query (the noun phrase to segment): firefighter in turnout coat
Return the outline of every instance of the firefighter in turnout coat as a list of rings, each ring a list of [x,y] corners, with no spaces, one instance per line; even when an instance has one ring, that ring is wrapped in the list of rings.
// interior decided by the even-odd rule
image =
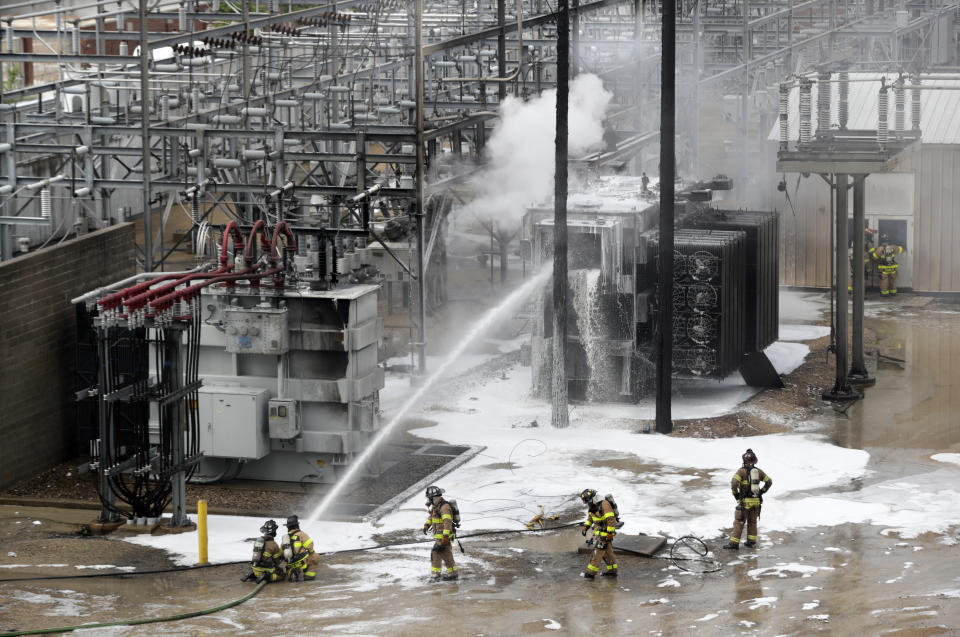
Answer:
[[[891,244],[887,235],[882,235],[880,241],[880,245],[869,252],[878,263],[878,269],[880,273],[880,279],[881,295],[897,295],[897,282],[898,265],[895,258],[904,252],[903,246]]]
[[[251,561],[251,572],[242,578],[242,581],[271,582],[277,581],[284,578],[283,561],[283,552],[275,540],[278,525],[273,519],[266,521],[260,529],[261,537],[256,540]]]
[[[594,536],[587,542],[593,544],[594,548],[590,562],[580,576],[589,579],[594,579],[597,573],[601,571],[601,564],[605,562],[605,569],[601,575],[616,577],[618,573],[618,566],[612,545],[616,530],[616,514],[612,505],[607,499],[602,497],[593,489],[585,489],[580,493],[580,498],[588,507],[587,516],[581,530],[582,535],[586,536],[592,527]]]
[[[745,524],[747,528],[747,547],[755,547],[757,542],[757,526],[762,504],[762,496],[772,487],[772,479],[760,469],[756,467],[757,457],[752,449],[747,449],[742,457],[743,465],[734,475],[731,481],[731,489],[737,504],[733,529],[730,540],[723,548],[734,550],[739,549],[743,529]]]
[[[453,516],[453,506],[442,497],[444,490],[436,486],[429,486],[426,490],[428,516],[423,527],[423,533],[428,533],[432,530],[435,542],[431,552],[431,581],[439,581],[441,577],[441,566],[446,564],[446,571],[442,576],[442,580],[457,580],[459,576],[452,549],[452,544],[455,538],[455,528]]]
[[[305,532],[300,529],[298,516],[290,515],[286,521],[287,533],[283,541],[283,550],[284,556],[288,563],[288,580],[295,581],[314,580],[316,576],[316,571],[320,561],[320,556],[315,552],[312,538]]]

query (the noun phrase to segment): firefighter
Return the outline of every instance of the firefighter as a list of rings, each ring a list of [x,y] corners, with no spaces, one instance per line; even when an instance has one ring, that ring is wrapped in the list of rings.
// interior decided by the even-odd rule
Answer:
[[[592,580],[600,570],[601,563],[605,563],[605,569],[601,576],[617,577],[618,573],[618,567],[612,545],[616,530],[616,514],[613,506],[609,500],[598,495],[594,489],[585,489],[580,493],[580,497],[588,509],[586,519],[582,526],[581,532],[585,537],[589,530],[593,528],[593,537],[587,542],[594,547],[591,560],[580,576]]]
[[[273,519],[266,521],[260,529],[262,536],[255,541],[251,565],[251,572],[243,577],[241,581],[249,581],[254,580],[258,583],[263,581],[274,582],[284,578],[283,559],[283,552],[275,540],[278,525]]]
[[[287,533],[283,540],[283,552],[288,565],[287,569],[288,579],[294,581],[314,580],[316,576],[316,569],[320,562],[320,556],[314,551],[313,541],[308,534],[300,529],[298,515],[290,515],[286,521]]]
[[[428,516],[422,530],[427,534],[432,529],[435,542],[431,552],[431,581],[448,580],[457,580],[459,576],[453,555],[452,544],[455,538],[455,530],[453,506],[443,498],[444,490],[437,486],[429,486],[425,491]],[[446,572],[441,576],[441,565],[446,564]]]
[[[871,252],[874,248],[873,241],[873,237],[874,231],[869,228],[865,228],[864,233],[864,248],[863,261],[864,277],[865,287],[867,281],[872,260]],[[851,293],[853,290],[853,270],[854,266],[853,257],[853,248],[849,248],[850,271],[848,289]]]
[[[888,236],[884,234],[880,238],[880,245],[870,251],[871,256],[878,262],[878,269],[880,273],[880,286],[882,295],[897,295],[897,290],[896,280],[897,278],[898,265],[896,262],[896,257],[904,252],[903,246],[891,244]]]
[[[761,510],[763,495],[772,487],[772,479],[760,469],[756,467],[757,457],[753,450],[748,448],[742,457],[743,466],[737,470],[731,481],[731,489],[737,504],[733,529],[730,540],[723,548],[734,550],[739,549],[744,523],[747,527],[747,537],[746,546],[752,548],[756,546],[757,540],[757,525]]]

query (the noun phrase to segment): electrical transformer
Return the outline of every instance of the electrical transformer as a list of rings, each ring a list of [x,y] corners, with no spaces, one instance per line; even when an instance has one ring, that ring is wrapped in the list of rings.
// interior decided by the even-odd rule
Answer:
[[[669,325],[662,325],[657,293],[659,248],[657,199],[641,180],[630,177],[606,177],[593,182],[585,192],[571,193],[568,202],[567,360],[566,371],[570,399],[584,401],[635,401],[650,394],[654,386],[656,333],[669,330],[673,346],[672,372],[675,377],[718,380],[740,371],[748,381],[776,384],[762,350],[776,340],[778,323],[777,222],[776,213],[719,210],[711,206],[712,191],[730,189],[730,178],[722,177],[686,186],[678,195],[674,241],[673,319]],[[534,393],[549,396],[552,371],[553,308],[552,289],[535,298],[530,350]],[[529,208],[522,225],[521,254],[536,269],[553,260],[553,206]]]

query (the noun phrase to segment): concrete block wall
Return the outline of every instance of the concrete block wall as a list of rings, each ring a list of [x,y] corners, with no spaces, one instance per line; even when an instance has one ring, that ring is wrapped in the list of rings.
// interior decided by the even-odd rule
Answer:
[[[126,223],[101,230],[0,263],[0,490],[38,473],[75,454],[76,326],[76,314],[71,299],[95,288],[132,275],[135,271],[134,224]]]

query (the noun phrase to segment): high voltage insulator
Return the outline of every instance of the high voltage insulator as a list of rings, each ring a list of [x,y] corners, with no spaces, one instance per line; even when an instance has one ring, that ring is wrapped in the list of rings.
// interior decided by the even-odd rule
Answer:
[[[40,190],[40,197],[41,217],[48,220],[52,217],[52,209],[51,194],[49,188],[45,186]]]
[[[802,78],[800,82],[799,110],[800,114],[799,125],[799,139],[801,144],[808,144],[811,140],[811,115],[812,97],[811,93],[812,81],[807,78]]]
[[[915,131],[919,131],[920,127],[921,113],[920,89],[921,79],[918,74],[913,80],[914,87],[911,90],[911,111],[912,129]]]
[[[830,71],[820,71],[818,79],[818,134],[823,135],[829,130],[831,117],[831,110],[832,84],[830,83],[831,75]]]
[[[779,98],[778,102],[779,120],[779,139],[781,151],[786,149],[789,139],[789,111],[788,113],[790,85],[784,82],[779,85]]]
[[[886,146],[889,137],[888,132],[888,90],[886,85],[882,84],[879,92],[878,101],[878,117],[877,140],[882,149]]]
[[[903,78],[901,77],[895,82],[895,129],[898,134],[900,134],[904,131],[905,121],[905,91]]]
[[[838,113],[839,123],[841,130],[845,130],[847,126],[849,111],[849,73],[842,70],[839,74],[839,100]]]

